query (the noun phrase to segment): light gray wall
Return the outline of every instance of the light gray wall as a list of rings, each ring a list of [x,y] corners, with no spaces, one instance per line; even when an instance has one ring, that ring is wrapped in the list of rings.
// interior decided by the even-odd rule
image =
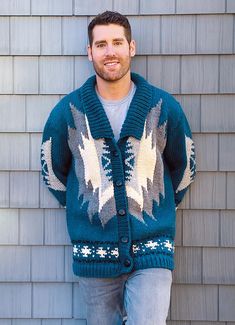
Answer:
[[[64,212],[42,184],[40,176],[39,150],[43,125],[53,105],[65,94],[78,87],[93,71],[86,57],[86,29],[91,16],[107,9],[116,10],[128,15],[133,26],[134,36],[137,41],[137,55],[133,63],[133,70],[142,74],[152,83],[173,93],[181,102],[191,125],[196,145],[198,165],[198,176],[177,213],[176,266],[168,325],[235,325],[235,135],[235,85],[234,26],[235,0],[31,0],[0,0],[0,247],[0,325],[85,325],[86,313],[79,290],[79,284],[71,269],[71,248],[67,232]]]

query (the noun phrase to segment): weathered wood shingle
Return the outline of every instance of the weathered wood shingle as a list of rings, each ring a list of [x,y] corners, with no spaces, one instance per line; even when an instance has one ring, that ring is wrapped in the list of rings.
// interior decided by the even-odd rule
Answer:
[[[226,209],[226,174],[222,172],[198,172],[197,178],[194,184],[192,184],[191,191],[191,208],[196,209]]]
[[[18,56],[14,57],[14,93],[17,94],[38,94],[39,88],[38,89],[39,85],[38,78],[39,80],[39,74],[38,57],[36,56],[32,57],[24,56]]]
[[[40,67],[40,94],[66,94],[73,90],[74,61],[72,57],[68,56],[69,57],[61,56],[62,57],[56,56],[57,57],[53,56],[49,57],[41,57],[39,65]]]
[[[5,209],[1,208],[0,213],[0,221],[1,225],[0,230],[0,245],[17,245],[18,243],[19,225],[18,221],[19,217],[19,214],[18,209]],[[1,185],[3,184],[4,186],[4,182],[2,182],[1,173],[0,175]],[[7,189],[6,186],[5,189]]]
[[[183,56],[182,59],[181,84],[181,92],[186,94],[191,93],[189,94],[217,93],[218,91],[219,64],[219,58],[215,55],[211,56],[203,55],[198,55],[196,56]]]
[[[61,55],[62,53],[62,28],[61,26],[62,22],[62,18],[60,17],[42,17],[41,20],[41,54],[44,55]]]
[[[200,320],[217,321],[217,311],[218,291],[216,285],[184,285],[174,285],[172,289],[171,317],[175,320]]]
[[[223,132],[221,133],[229,132],[234,132],[235,118],[235,114],[234,105],[235,95],[211,95],[207,96],[203,95],[201,98],[201,132]]]
[[[3,15],[18,15],[16,16],[30,15],[30,0],[7,0],[9,1],[3,0],[5,1],[1,1],[0,14]]]
[[[0,56],[0,69],[1,73],[0,84],[0,94],[12,94],[13,92],[13,58],[8,56]]]
[[[219,244],[219,211],[215,210],[184,210],[183,213],[183,245],[186,246],[210,247],[213,246],[217,247]]]
[[[0,132],[25,132],[25,122],[26,118],[25,109],[25,96],[23,95],[0,95],[0,109],[1,113],[0,126]]]
[[[0,47],[0,54],[3,55],[8,55],[10,50],[10,41],[9,43],[10,37],[10,21],[9,17],[0,17],[0,40],[1,38]]]
[[[175,1],[173,0],[157,0],[159,1],[151,0],[140,0],[140,14],[144,14],[142,15],[149,14],[173,14],[175,11]]]
[[[81,0],[74,0],[75,2],[75,12],[74,10],[75,15],[95,15],[100,13],[106,10],[112,10],[112,1],[106,0],[99,1],[95,0],[85,0],[87,1]]]
[[[72,318],[72,284],[68,283],[34,283],[33,286],[33,318]]]
[[[31,14],[34,15],[61,15],[61,16],[66,15],[72,15],[73,13],[73,4],[72,0],[41,0],[39,1],[35,0],[31,0]]]
[[[224,13],[225,11],[225,0],[195,0],[197,1],[191,0],[177,0],[176,12],[178,13],[185,14],[191,13],[195,14],[202,13]]]
[[[197,18],[197,53],[213,53],[211,54],[220,53],[233,53],[233,15],[198,15]]]
[[[150,56],[148,59],[148,64],[147,68],[148,74],[148,78],[149,82],[174,94],[180,92],[180,56]]]
[[[0,133],[0,150],[1,154],[0,167],[1,170],[29,170],[29,134],[5,133]]]
[[[11,44],[10,49],[11,55],[40,55],[40,17],[11,17],[10,22],[11,40]]]
[[[162,17],[162,24],[161,29],[162,27],[161,42],[162,42],[161,46],[161,50],[162,54],[190,54],[195,53],[196,26],[196,19],[195,15],[175,16],[167,15]]]
[[[30,283],[0,283],[1,300],[0,309],[0,314],[2,318],[31,318],[31,293],[32,291]]]

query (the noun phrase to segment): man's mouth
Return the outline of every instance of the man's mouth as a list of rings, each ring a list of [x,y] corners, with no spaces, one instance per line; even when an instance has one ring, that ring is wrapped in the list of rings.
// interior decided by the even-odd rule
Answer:
[[[108,61],[110,62],[105,62],[104,65],[110,67],[117,65],[119,62],[120,61]]]

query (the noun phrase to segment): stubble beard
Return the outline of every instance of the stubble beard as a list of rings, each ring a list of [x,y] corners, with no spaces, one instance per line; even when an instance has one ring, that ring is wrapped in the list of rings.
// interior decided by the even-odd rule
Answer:
[[[119,60],[119,65],[120,63],[121,67],[117,72],[114,71],[113,73],[112,71],[108,72],[108,70],[106,73],[104,66],[100,67],[97,63],[93,61],[93,66],[96,73],[102,80],[106,81],[113,82],[117,81],[121,79],[130,71],[131,61],[131,57],[129,56],[125,59],[128,60],[123,66],[122,60]],[[114,59],[116,58],[112,58],[112,60]]]

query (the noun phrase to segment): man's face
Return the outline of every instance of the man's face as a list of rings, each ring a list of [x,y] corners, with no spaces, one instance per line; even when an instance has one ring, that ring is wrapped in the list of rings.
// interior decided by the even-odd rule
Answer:
[[[135,42],[132,40],[129,45],[124,32],[124,27],[114,24],[110,24],[108,25],[96,25],[93,30],[93,42],[91,46],[88,46],[88,56],[89,60],[93,62],[93,64],[96,74],[102,79],[106,81],[115,81],[119,80],[123,77],[130,72],[131,57],[135,56]]]

